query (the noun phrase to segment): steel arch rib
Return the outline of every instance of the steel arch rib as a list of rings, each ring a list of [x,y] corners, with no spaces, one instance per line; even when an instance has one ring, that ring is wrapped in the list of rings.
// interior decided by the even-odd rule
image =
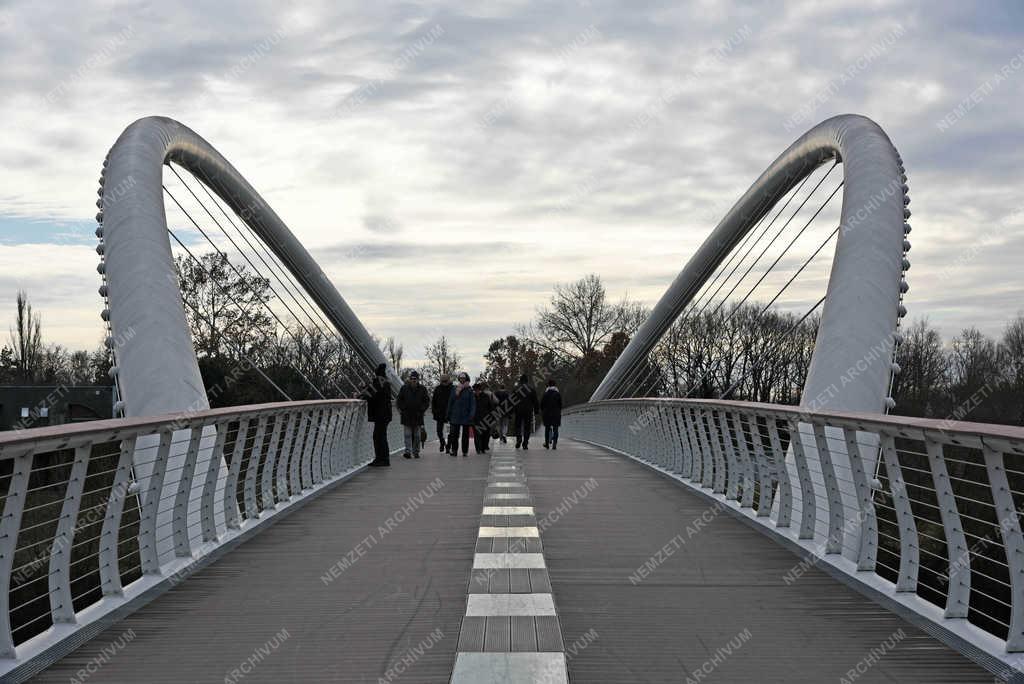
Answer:
[[[672,283],[594,393],[591,402],[610,398],[694,298],[707,278],[762,217],[792,188],[822,163],[834,158],[842,160],[844,183],[841,224],[819,329],[801,403],[824,402],[830,409],[877,413],[884,408],[899,307],[899,297],[903,266],[905,187],[900,157],[885,133],[875,122],[863,116],[847,114],[827,119],[800,137],[768,167],[724,217]]]
[[[167,117],[146,117],[129,125],[111,148],[105,166],[100,218],[110,322],[114,340],[131,340],[116,349],[119,384],[127,416],[143,416],[209,408],[188,328],[168,235],[162,187],[162,165],[172,161],[187,169],[225,202],[261,238],[287,268],[361,358],[372,366],[387,362],[371,336],[307,250],[244,177],[207,141],[184,125]]]

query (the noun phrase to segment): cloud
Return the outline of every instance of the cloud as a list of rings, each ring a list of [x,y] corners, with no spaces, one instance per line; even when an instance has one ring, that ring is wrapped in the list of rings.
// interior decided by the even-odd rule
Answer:
[[[938,277],[952,249],[1020,206],[1023,70],[1014,73],[946,131],[935,125],[1024,46],[1024,9],[1013,1],[968,7],[955,1],[905,3],[846,1],[774,7],[738,2],[695,2],[479,3],[451,0],[431,4],[350,2],[288,6],[265,0],[160,5],[85,0],[73,4],[9,3],[0,12],[0,109],[9,134],[0,143],[0,244],[67,243],[89,233],[100,160],[124,127],[142,115],[167,114],[194,128],[234,163],[313,252],[358,314],[376,334],[420,339],[417,320],[462,327],[459,344],[475,351],[530,316],[554,283],[601,272],[615,298],[626,291],[652,304],[726,211],[778,154],[812,123],[845,111],[867,114],[883,126],[905,159],[913,201],[910,309],[913,315],[935,312],[948,332],[975,323],[997,333],[1015,296],[992,283],[1020,283],[1018,252],[989,250],[956,279]],[[59,342],[91,347],[100,324],[75,312],[96,310],[94,261],[24,250],[18,255],[55,282],[90,282],[89,288],[62,285],[63,298],[46,298],[46,319],[82,322],[61,327]],[[812,110],[801,126],[786,128],[796,112]],[[900,39],[870,52],[898,27]],[[804,302],[815,285],[808,283],[794,298]],[[1004,230],[1019,238],[1024,228],[1017,222]],[[47,94],[60,87],[60,99],[48,103]],[[501,296],[500,312],[487,298]]]

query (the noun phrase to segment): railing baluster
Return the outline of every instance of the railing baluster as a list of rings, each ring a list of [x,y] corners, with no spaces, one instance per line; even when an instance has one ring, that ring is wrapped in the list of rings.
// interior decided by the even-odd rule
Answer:
[[[896,591],[901,592],[914,592],[917,588],[919,564],[919,545],[917,529],[897,453],[893,435],[883,431],[880,435],[881,445],[899,530],[900,548],[900,565]]]
[[[136,437],[121,440],[119,461],[116,468],[110,494],[108,500],[100,536],[99,561],[99,571],[102,593],[106,596],[123,594],[118,553],[121,521],[125,501],[131,478],[131,470],[135,449]]]
[[[714,473],[714,469],[712,463],[712,454],[710,445],[707,439],[702,412],[699,408],[694,408],[692,412],[692,427],[700,447],[701,457],[701,488],[712,489],[714,483],[713,479]]]
[[[738,458],[743,475],[743,489],[740,503],[742,508],[751,508],[753,504],[755,477],[755,467],[748,448],[742,413],[735,413],[730,414],[733,434],[734,434]]]
[[[328,456],[328,464],[329,472],[328,477],[333,478],[339,475],[342,470],[341,458],[342,450],[342,444],[345,432],[347,413],[342,409],[338,409],[335,413],[335,429],[330,442]]]
[[[876,561],[878,542],[877,518],[873,498],[873,490],[865,472],[863,459],[855,430],[847,427],[844,433],[850,465],[859,504],[860,530],[857,569],[861,571],[875,571]]]
[[[971,574],[969,549],[945,461],[943,444],[926,435],[925,444],[946,542],[949,567],[946,605],[944,614],[946,618],[968,618],[971,583]]]
[[[829,533],[825,553],[830,554],[841,553],[844,539],[845,519],[844,509],[829,445],[824,426],[816,422],[812,424],[815,441],[822,469],[825,488],[829,505]]]
[[[13,457],[12,473],[3,510],[3,518],[0,522],[0,658],[15,658],[16,654],[10,620],[10,595],[11,573],[21,525],[22,516],[27,496],[27,492],[33,459],[33,451]]]
[[[243,457],[251,419],[243,418],[239,422],[234,445],[232,458],[225,483],[223,504],[226,526],[230,529],[240,529],[240,513],[237,501],[237,483],[240,475],[241,463]]]
[[[273,488],[275,469],[281,441],[282,425],[287,419],[286,413],[275,413],[274,418],[274,424],[269,445],[267,451],[266,461],[263,470],[261,482],[261,496],[263,504],[263,510],[269,510],[275,507]]]
[[[802,440],[800,425],[797,421],[788,421],[790,442],[790,447],[793,451],[795,464],[801,491],[801,517],[799,535],[799,539],[810,539],[814,537],[816,518],[816,498],[809,470]]]
[[[747,415],[747,427],[753,454],[753,459],[757,473],[760,488],[757,512],[757,517],[770,517],[774,498],[773,475],[773,469],[768,461],[764,448],[762,437],[756,415]]]
[[[302,459],[305,452],[304,447],[306,442],[309,438],[309,425],[310,421],[308,413],[304,412],[299,414],[299,423],[293,448],[290,457],[289,488],[289,492],[292,496],[300,494],[302,489],[301,476]]]
[[[299,413],[291,412],[284,415],[282,419],[286,421],[285,437],[279,455],[276,475],[277,479],[277,502],[287,501],[290,497],[288,485],[288,477],[290,470],[290,461],[293,455],[293,445],[295,437],[295,428]]]
[[[161,493],[163,489],[169,455],[173,437],[173,430],[160,430],[158,437],[158,442],[147,489],[144,493],[139,522],[139,547],[143,574],[153,575],[160,574],[160,566],[156,535],[156,529]],[[78,462],[78,457],[76,452],[76,467]]]
[[[726,499],[731,500],[738,500],[741,471],[739,466],[727,413],[723,411],[717,411],[716,428],[723,445],[727,470],[726,475]]]
[[[74,623],[76,619],[71,590],[69,569],[71,558],[71,554],[84,485],[91,454],[92,443],[76,446],[60,516],[49,558],[49,578],[50,604],[53,623]]]
[[[792,488],[786,463],[786,456],[782,448],[776,418],[768,415],[765,420],[772,453],[772,461],[771,468],[778,484],[778,495],[779,501],[778,516],[776,520],[776,527],[790,527],[792,520],[793,503]]]
[[[714,458],[714,467],[713,492],[717,494],[724,494],[726,490],[726,479],[727,473],[725,459],[722,451],[722,447],[716,427],[715,413],[715,409],[708,409],[704,411],[704,421],[708,439],[711,445],[711,452]]]
[[[312,485],[319,485],[323,480],[323,459],[324,449],[328,439],[332,425],[333,417],[330,411],[325,410],[320,413],[320,433],[315,444],[311,470],[312,470]]]
[[[998,522],[1008,567],[1010,584],[1010,620],[1006,642],[1006,652],[1024,652],[1024,582],[1024,540],[1017,512],[1006,473],[1003,453],[991,447],[987,444],[983,444],[984,459],[993,500],[998,518]]]
[[[264,415],[259,417],[256,431],[248,462],[243,488],[244,488],[243,498],[245,509],[245,515],[247,519],[257,518],[259,514],[256,497],[256,487],[258,471],[263,459],[264,444],[268,417]]]
[[[203,430],[203,426],[193,426],[190,431],[190,437],[175,498],[172,527],[175,546],[175,553],[177,557],[191,557],[191,545],[188,527],[188,510],[192,484]]]
[[[201,497],[201,520],[204,544],[218,540],[218,532],[215,511],[216,489],[217,482],[224,459],[224,449],[227,433],[227,422],[220,422],[215,425],[215,438],[207,466]]]

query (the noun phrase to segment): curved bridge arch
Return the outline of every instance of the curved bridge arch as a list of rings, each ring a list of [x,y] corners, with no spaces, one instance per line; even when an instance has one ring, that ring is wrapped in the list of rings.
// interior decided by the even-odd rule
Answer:
[[[906,200],[906,176],[898,153],[883,130],[873,121],[860,115],[841,115],[824,121],[800,137],[770,165],[734,205],[678,275],[595,392],[590,401],[610,398],[648,354],[695,296],[710,275],[766,213],[796,185],[827,160],[836,159],[843,163],[844,187],[840,230],[819,329],[802,398],[802,405],[827,403],[830,409],[878,413],[885,407],[897,321],[902,312],[899,301],[905,267]]]
[[[371,336],[313,258],[263,198],[213,146],[187,126],[166,117],[146,117],[129,125],[111,148],[103,167],[98,234],[103,240],[101,270],[106,276],[105,294],[109,307],[103,316],[109,320],[113,340],[132,339],[116,350],[117,377],[126,416],[147,416],[209,407],[188,327],[174,266],[164,207],[162,187],[162,166],[172,161],[186,169],[223,200],[272,250],[362,359],[371,367],[387,362]],[[389,368],[393,385],[399,381]]]

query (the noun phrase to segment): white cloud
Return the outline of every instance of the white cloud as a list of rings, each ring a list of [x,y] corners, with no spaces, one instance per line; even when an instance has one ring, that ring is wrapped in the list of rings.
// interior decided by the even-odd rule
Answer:
[[[177,118],[211,141],[240,169],[312,251],[325,254],[324,267],[372,331],[405,339],[409,355],[418,357],[424,336],[451,327],[460,346],[474,354],[532,314],[551,284],[599,271],[617,296],[627,291],[652,303],[717,221],[765,167],[808,125],[837,113],[858,111],[880,122],[904,156],[910,179],[914,223],[910,307],[912,315],[934,313],[948,331],[977,322],[996,333],[1020,282],[1018,259],[981,257],[955,278],[937,278],[945,252],[985,220],[1007,215],[1020,204],[1023,73],[992,93],[951,130],[940,134],[934,124],[1020,50],[1023,31],[1019,4],[836,2],[787,9],[736,3],[588,2],[431,3],[307,3],[291,10],[273,2],[174,3],[155,10],[144,5],[95,0],[77,3],[22,2],[6,7],[0,25],[0,115],[9,134],[0,141],[0,213],[39,219],[88,220],[94,212],[96,177],[104,154],[126,124],[143,115],[161,114]],[[23,282],[45,315],[47,335],[61,343],[93,346],[100,333],[94,257],[88,248],[1,247],[0,303]],[[906,32],[820,104],[805,125],[787,132],[786,121],[897,25]],[[354,262],[336,247],[373,242],[395,244],[401,260]],[[413,249],[424,244],[515,244],[473,253]],[[688,75],[745,25],[752,33],[725,56]],[[630,126],[672,86],[679,92],[642,127]],[[391,69],[435,25],[444,32]],[[365,96],[356,107],[342,104],[362,87]],[[63,82],[67,84],[53,103],[45,97]],[[1014,223],[1005,230],[1019,238],[1024,227]],[[971,307],[949,306],[957,296]]]

